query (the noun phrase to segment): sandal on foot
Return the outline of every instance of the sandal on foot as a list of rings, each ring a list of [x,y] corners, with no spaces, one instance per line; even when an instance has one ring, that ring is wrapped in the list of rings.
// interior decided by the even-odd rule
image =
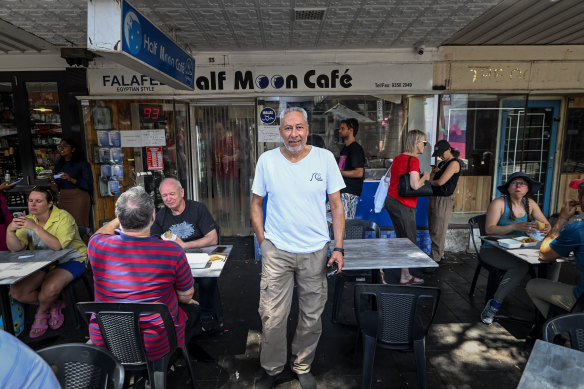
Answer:
[[[420,285],[424,283],[424,280],[422,279],[416,278],[415,276],[411,276],[411,277],[408,281],[404,282],[401,282],[400,280],[400,285]]]
[[[63,324],[65,319],[62,310],[66,307],[65,302],[61,300],[57,302],[52,305],[49,311],[50,315],[49,325],[52,330],[56,330],[60,328]]]
[[[30,330],[29,335],[30,338],[36,338],[41,336],[45,334],[48,328],[47,321],[50,317],[50,315],[48,314],[37,314],[36,313],[35,318]],[[34,330],[42,330],[38,332],[34,332]],[[40,324],[36,322],[40,322],[42,324]]]

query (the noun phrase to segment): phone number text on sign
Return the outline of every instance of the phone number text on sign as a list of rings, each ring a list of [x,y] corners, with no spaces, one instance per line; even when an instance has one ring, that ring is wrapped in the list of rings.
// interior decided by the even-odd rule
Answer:
[[[389,83],[381,82],[375,82],[375,87],[378,88],[409,88],[413,87],[413,83],[411,82],[393,82]]]

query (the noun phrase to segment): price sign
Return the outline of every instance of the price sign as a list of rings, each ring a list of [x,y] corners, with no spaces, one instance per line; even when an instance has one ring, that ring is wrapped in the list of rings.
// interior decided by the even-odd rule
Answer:
[[[163,158],[162,147],[147,147],[147,162],[149,171],[156,170],[163,170]]]

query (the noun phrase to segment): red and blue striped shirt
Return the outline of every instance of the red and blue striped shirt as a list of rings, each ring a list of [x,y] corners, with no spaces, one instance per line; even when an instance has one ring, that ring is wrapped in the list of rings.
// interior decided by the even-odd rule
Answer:
[[[183,348],[185,340],[185,327],[187,315],[179,306],[176,291],[186,291],[193,287],[193,279],[183,249],[175,243],[162,240],[156,237],[134,237],[120,232],[119,235],[95,234],[91,239],[88,246],[88,254],[94,275],[95,301],[150,302],[161,302],[167,305],[176,327],[178,346]],[[169,353],[169,346],[162,320],[158,314],[141,316],[141,325],[147,357],[150,361],[160,358]],[[91,340],[95,345],[104,347],[104,341],[94,317],[90,320],[89,333]]]

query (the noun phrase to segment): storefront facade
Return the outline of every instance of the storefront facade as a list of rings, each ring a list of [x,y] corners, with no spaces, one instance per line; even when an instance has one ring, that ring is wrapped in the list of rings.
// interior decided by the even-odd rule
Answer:
[[[279,145],[277,112],[289,106],[301,106],[309,112],[310,132],[322,137],[327,148],[337,156],[342,146],[337,130],[342,119],[356,116],[361,126],[356,140],[364,147],[367,159],[365,187],[356,217],[375,220],[383,227],[392,227],[386,211],[376,215],[371,204],[376,182],[401,148],[401,140],[405,131],[418,128],[428,133],[430,144],[444,138],[458,148],[466,164],[456,193],[455,213],[462,217],[485,212],[490,200],[497,195],[496,186],[515,170],[523,170],[545,184],[537,199],[546,214],[554,213],[565,195],[562,186],[570,177],[583,175],[581,131],[582,100],[577,91],[584,88],[578,85],[571,91],[550,91],[555,84],[536,92],[522,88],[512,80],[528,77],[528,72],[517,63],[510,67],[499,67],[495,85],[486,89],[480,61],[465,63],[454,61],[444,70],[446,62],[414,63],[404,57],[397,61],[376,53],[363,55],[358,63],[339,63],[327,54],[314,61],[316,65],[290,64],[288,53],[266,60],[250,54],[229,56],[229,64],[215,65],[215,54],[197,56],[194,92],[177,91],[148,77],[104,61],[88,71],[89,96],[81,98],[84,115],[88,150],[92,150],[94,160],[99,160],[100,145],[92,114],[98,106],[111,117],[100,131],[165,129],[162,165],[152,166],[152,145],[128,149],[122,144],[123,160],[132,160],[124,169],[121,189],[135,183],[146,185],[154,196],[160,178],[170,175],[179,177],[189,197],[205,203],[221,226],[224,235],[248,235],[252,233],[249,218],[250,191],[256,161],[261,152]],[[102,209],[96,204],[96,222],[100,223],[110,218],[115,197],[105,189]],[[98,186],[118,177],[106,176],[109,168],[95,165]],[[159,123],[145,117],[145,110],[159,107],[166,117]],[[430,146],[420,158],[422,170],[428,170],[433,162]],[[425,199],[420,200],[417,223],[421,227],[426,225]],[[204,58],[213,64],[200,66]],[[462,81],[470,77],[471,88]],[[512,83],[500,82],[500,78],[508,78]],[[125,112],[125,116],[117,116],[116,111]],[[440,58],[449,57],[446,50]]]
[[[102,147],[97,141],[98,134],[94,127],[93,113],[97,107],[110,107],[112,114],[111,130],[144,130],[143,108],[154,102],[182,111],[168,114],[181,118],[180,124],[159,123],[158,128],[166,128],[167,145],[177,144],[177,148],[163,147],[163,165],[159,171],[145,162],[146,148],[129,150],[122,145],[123,152],[142,156],[124,168],[124,179],[120,181],[122,188],[135,182],[132,177],[146,177],[140,184],[152,181],[151,192],[163,176],[178,176],[186,187],[188,196],[206,204],[222,228],[222,235],[248,235],[252,233],[249,212],[253,175],[257,157],[264,151],[280,145],[277,113],[288,106],[301,106],[309,112],[310,131],[324,139],[327,148],[337,155],[342,145],[337,130],[343,118],[357,117],[361,126],[357,139],[365,149],[368,162],[367,177],[374,181],[385,172],[391,158],[397,154],[403,133],[409,129],[420,128],[431,134],[438,100],[432,92],[432,64],[364,65],[320,65],[316,66],[294,65],[242,65],[217,68],[196,68],[195,92],[176,91],[145,76],[117,67],[105,66],[88,70],[89,96],[81,98],[89,149]],[[103,196],[104,208],[97,207],[98,223],[107,220],[107,209],[112,209],[115,196]],[[179,150],[183,150],[186,163],[182,172],[172,166],[172,161],[181,158]],[[120,122],[115,113],[120,105],[129,105],[127,118]],[[95,166],[96,180],[112,179],[100,174],[101,166]],[[185,148],[177,142],[184,128]],[[429,170],[430,152],[423,159]],[[391,225],[386,215],[383,225]]]

